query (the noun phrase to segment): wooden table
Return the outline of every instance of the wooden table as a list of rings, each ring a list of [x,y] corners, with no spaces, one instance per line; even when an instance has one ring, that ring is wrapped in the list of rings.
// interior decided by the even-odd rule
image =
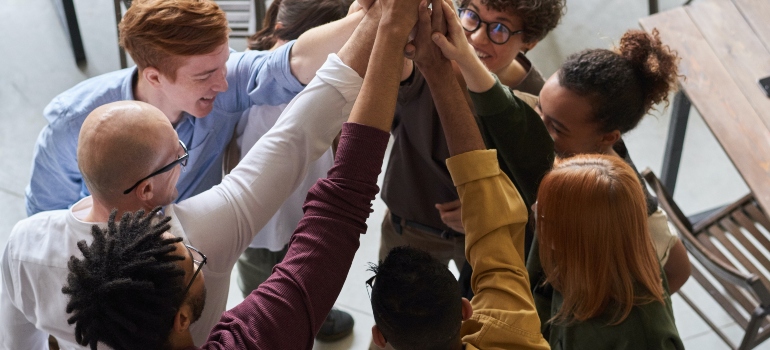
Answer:
[[[695,0],[691,5],[680,7],[642,19],[640,23],[647,32],[658,29],[662,41],[678,53],[681,58],[679,68],[682,76],[679,81],[682,89],[674,99],[671,123],[661,179],[673,194],[690,104],[696,108],[765,211],[770,213],[770,101],[758,84],[759,79],[770,75],[770,0]]]

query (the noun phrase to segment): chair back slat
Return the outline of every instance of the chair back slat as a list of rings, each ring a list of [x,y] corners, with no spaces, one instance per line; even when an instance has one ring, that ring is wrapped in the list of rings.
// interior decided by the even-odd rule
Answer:
[[[709,294],[725,311],[735,322],[745,329],[749,322],[746,316],[744,316],[734,304],[705,276],[700,267],[693,265],[691,269],[691,275]],[[725,289],[736,289],[729,284],[726,285],[722,284]]]
[[[726,281],[721,278],[722,276],[711,271],[709,271],[711,275],[714,275],[725,290],[735,301],[743,307],[746,312],[751,313],[757,305],[756,301],[751,300],[735,286],[737,284],[741,286],[745,289],[749,289],[751,287],[742,279],[739,284],[732,281]],[[706,234],[700,234],[697,239],[701,242],[703,247],[712,253],[715,258],[720,260],[725,265],[731,268],[736,268],[723,252],[711,241],[712,237],[715,239],[717,238]],[[712,232],[719,232],[716,227],[712,227]]]
[[[692,259],[700,264],[692,264],[691,275],[725,311],[731,318],[746,331],[741,342],[740,349],[750,349],[770,337],[770,284],[767,277],[770,272],[770,221],[751,194],[693,224],[689,220],[678,207],[657,177],[648,169],[642,174],[658,196],[659,203],[677,229]],[[716,326],[716,322],[690,300],[688,304],[701,316],[712,329],[733,348],[735,347]]]

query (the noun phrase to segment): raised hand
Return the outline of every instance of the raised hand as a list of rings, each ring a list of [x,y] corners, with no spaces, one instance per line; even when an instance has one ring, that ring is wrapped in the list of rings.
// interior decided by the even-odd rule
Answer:
[[[432,41],[431,36],[434,32],[439,33],[443,32],[446,27],[446,22],[443,11],[441,8],[443,0],[432,0],[433,8],[438,10],[431,11],[427,6],[427,1],[422,2],[419,7],[417,28],[414,41],[406,46],[405,53],[408,58],[412,58],[420,70],[425,74],[430,74],[430,70],[437,70],[444,74],[450,69],[449,62],[444,56],[438,46]]]
[[[441,0],[441,7],[447,28],[447,32],[445,36],[442,32],[434,32],[431,37],[433,41],[441,50],[444,56],[451,60],[457,61],[460,66],[467,64],[476,58],[475,53],[472,47],[467,41],[464,30],[455,11],[453,5]],[[434,11],[437,9],[434,3]]]

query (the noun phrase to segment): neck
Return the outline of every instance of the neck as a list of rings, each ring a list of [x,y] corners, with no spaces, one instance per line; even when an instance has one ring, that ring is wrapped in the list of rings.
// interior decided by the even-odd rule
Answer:
[[[174,108],[166,101],[162,90],[151,85],[143,76],[140,71],[133,89],[135,99],[152,105],[161,110],[167,117],[171,123],[171,124],[175,126],[182,116],[182,111]]]
[[[528,72],[515,58],[510,64],[494,72],[498,77],[502,84],[510,87],[514,87],[518,85],[523,81],[526,76]]]
[[[172,333],[169,338],[170,348],[176,350],[183,350],[195,347],[191,334],[188,329],[188,331],[178,334]]]
[[[147,211],[151,210],[151,208],[145,208],[141,205],[129,205],[125,203],[109,203],[95,196],[92,196],[92,206],[90,211],[83,220],[90,223],[102,223],[107,222],[113,209],[117,209],[117,213],[116,217],[119,218],[126,212],[134,212],[140,209]]]

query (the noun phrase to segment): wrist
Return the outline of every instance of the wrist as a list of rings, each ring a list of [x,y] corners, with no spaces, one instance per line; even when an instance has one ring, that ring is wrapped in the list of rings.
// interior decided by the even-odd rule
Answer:
[[[415,23],[410,23],[410,21],[402,16],[396,16],[392,14],[386,13],[379,16],[380,18],[379,31],[387,32],[393,35],[397,35],[402,36],[405,40],[405,45],[408,36],[414,27]]]

